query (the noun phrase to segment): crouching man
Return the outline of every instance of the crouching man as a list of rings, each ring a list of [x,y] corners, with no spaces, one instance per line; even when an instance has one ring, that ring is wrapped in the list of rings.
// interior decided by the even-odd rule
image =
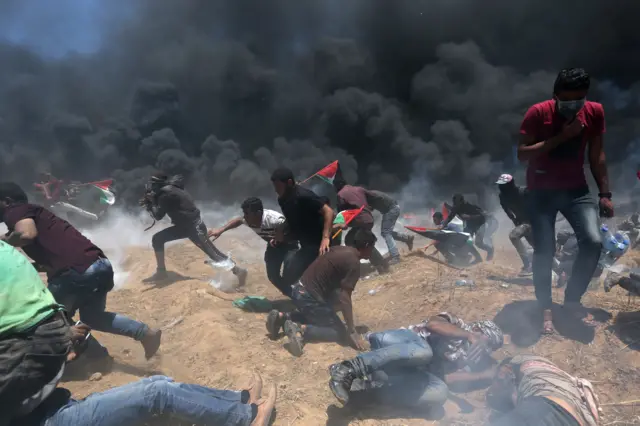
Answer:
[[[507,413],[489,423],[492,426],[597,426],[599,417],[598,399],[591,382],[570,375],[545,358],[529,355],[519,355],[505,360],[500,364],[487,396],[487,402],[492,408]]]
[[[410,408],[418,407],[431,408],[443,405],[448,396],[448,385],[490,380],[493,376],[493,361],[489,354],[503,345],[503,333],[493,321],[479,321],[468,324],[450,313],[441,313],[420,324],[404,329],[398,329],[370,334],[371,351],[360,354],[354,358],[331,366],[329,386],[340,403],[347,404],[352,397],[365,403],[384,404]]]
[[[266,326],[272,338],[276,338],[283,326],[289,341],[290,350],[294,356],[301,356],[306,342],[337,342],[349,344],[357,349],[360,349],[360,338],[355,329],[351,295],[360,277],[360,259],[369,259],[377,238],[370,230],[358,229],[354,237],[354,247],[346,246],[331,247],[329,252],[315,260],[304,273],[300,281],[293,286],[292,299],[298,311],[288,314],[274,310],[269,313]],[[337,311],[342,311],[346,325],[338,318]]]

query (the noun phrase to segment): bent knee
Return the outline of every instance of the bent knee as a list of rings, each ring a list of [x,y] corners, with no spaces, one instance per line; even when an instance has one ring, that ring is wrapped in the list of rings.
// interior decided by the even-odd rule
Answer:
[[[164,248],[164,241],[162,238],[158,237],[158,234],[157,234],[152,237],[152,248],[156,251],[162,251]]]

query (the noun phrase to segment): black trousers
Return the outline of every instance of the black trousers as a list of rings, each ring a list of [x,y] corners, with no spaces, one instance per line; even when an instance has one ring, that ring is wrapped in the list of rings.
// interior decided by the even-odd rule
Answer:
[[[265,253],[264,258],[267,276],[270,282],[284,295],[291,298],[291,285],[286,283],[282,271],[284,264],[284,269],[286,269],[294,257],[298,249],[298,246],[293,244],[282,244],[274,247],[268,244]]]
[[[27,331],[0,338],[0,405],[1,409],[0,418],[9,419],[18,414],[17,411],[24,400],[34,395],[55,378],[66,361],[67,355],[72,345],[69,324],[64,313],[59,312]]]
[[[299,281],[302,275],[309,266],[319,256],[319,246],[313,245],[304,245],[291,254],[287,255],[287,261],[284,265],[283,278],[283,286],[288,290],[290,296],[290,287]]]
[[[490,426],[579,426],[578,421],[569,413],[563,408],[554,402],[542,397],[530,397],[518,403],[514,409],[508,413],[491,422]]]
[[[202,222],[191,225],[175,225],[160,231],[153,235],[152,240],[152,246],[155,252],[164,252],[164,245],[169,242],[188,238],[191,241],[206,254],[209,258],[215,262],[221,262],[227,260],[228,256],[221,252],[210,240],[207,235],[207,226]]]

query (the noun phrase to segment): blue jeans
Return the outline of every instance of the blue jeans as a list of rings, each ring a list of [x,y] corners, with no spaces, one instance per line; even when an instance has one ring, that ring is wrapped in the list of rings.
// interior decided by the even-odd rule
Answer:
[[[48,287],[57,302],[65,306],[70,317],[73,317],[78,310],[82,321],[93,329],[100,331],[130,337],[140,342],[149,328],[143,323],[131,319],[125,316],[105,311],[107,294],[113,287],[113,270],[109,260],[102,258],[92,264],[85,272],[81,273],[72,270],[49,281]]]
[[[528,197],[534,249],[533,262],[533,278],[536,297],[542,309],[550,309],[552,305],[552,267],[555,250],[555,227],[557,212],[562,213],[574,230],[578,243],[579,249],[568,284],[565,291],[565,304],[570,303],[579,304],[582,296],[585,292],[596,269],[601,251],[601,242],[597,206],[590,194],[588,188],[573,190],[531,190]]]
[[[218,390],[196,385],[177,383],[165,376],[153,376],[129,384],[91,395],[84,400],[72,401],[48,417],[43,426],[136,426],[152,421],[154,416],[167,415],[191,424],[214,425],[247,426],[252,422],[252,409],[250,404],[241,403],[241,393],[236,391]]]
[[[292,288],[292,300],[298,311],[291,314],[291,320],[307,325],[304,335],[305,341],[312,342],[344,342],[346,338],[347,334],[345,325],[340,319],[333,308],[329,303],[317,300],[306,290],[302,284],[298,283]]]
[[[379,402],[394,405],[409,407],[422,406],[435,406],[444,404],[448,396],[448,387],[440,378],[428,372],[417,368],[427,366],[433,357],[432,349],[427,342],[414,332],[406,329],[398,329],[370,334],[369,339],[372,350],[358,355],[352,362],[354,366],[360,375],[371,376],[374,382],[382,383],[382,387],[363,391],[371,394]]]

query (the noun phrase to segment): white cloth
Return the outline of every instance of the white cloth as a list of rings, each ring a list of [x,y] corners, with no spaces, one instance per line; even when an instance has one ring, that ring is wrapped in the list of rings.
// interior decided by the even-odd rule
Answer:
[[[248,226],[258,235],[263,239],[268,242],[272,240],[275,236],[275,232],[277,227],[281,225],[285,222],[285,217],[280,213],[273,210],[265,209],[262,216],[261,225],[258,227],[253,227],[247,224],[245,220],[243,220],[243,223]]]

